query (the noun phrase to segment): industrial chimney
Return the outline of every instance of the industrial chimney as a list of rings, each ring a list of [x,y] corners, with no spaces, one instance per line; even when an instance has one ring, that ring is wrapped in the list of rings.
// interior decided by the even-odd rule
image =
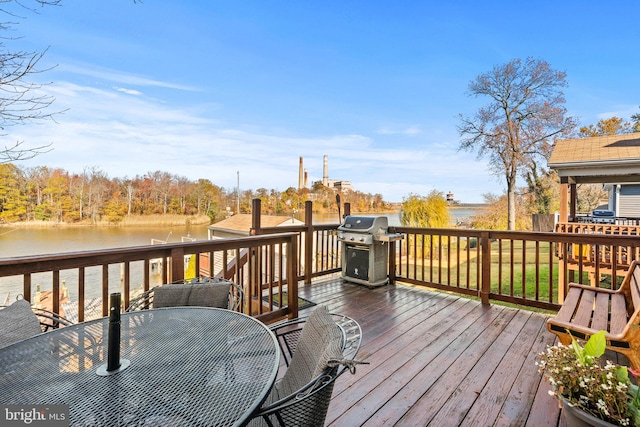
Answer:
[[[304,157],[300,156],[299,161],[299,173],[298,188],[299,190],[304,187],[303,168],[303,158]]]
[[[324,155],[323,160],[323,185],[326,187],[328,187],[328,156],[326,155]]]

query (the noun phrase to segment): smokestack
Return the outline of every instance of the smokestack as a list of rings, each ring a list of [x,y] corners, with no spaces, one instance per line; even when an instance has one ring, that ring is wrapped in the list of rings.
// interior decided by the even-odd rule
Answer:
[[[324,155],[323,160],[323,185],[326,187],[328,187],[328,156],[326,155]]]
[[[302,188],[304,184],[303,179],[303,158],[304,157],[300,156],[299,161],[299,172],[298,189],[300,189]]]
[[[308,173],[306,169],[304,171],[304,188],[308,188]]]

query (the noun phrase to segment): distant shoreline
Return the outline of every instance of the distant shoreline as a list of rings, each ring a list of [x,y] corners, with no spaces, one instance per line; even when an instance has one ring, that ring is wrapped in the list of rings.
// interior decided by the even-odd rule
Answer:
[[[137,216],[127,217],[120,222],[114,223],[103,221],[94,224],[88,222],[72,223],[44,221],[24,221],[8,223],[0,223],[0,229],[13,228],[53,228],[76,227],[138,227],[161,226],[178,226],[201,225],[210,225],[210,217],[203,215],[183,215],[167,214],[165,215],[159,215]]]
[[[0,222],[0,230],[23,228],[54,228],[77,227],[139,227],[164,226],[211,225],[210,217],[203,215],[198,215],[157,214],[151,215],[125,217],[121,222],[113,223],[106,221],[101,221],[97,223],[82,222],[76,223],[56,222],[37,220],[6,223]],[[477,209],[489,206],[481,203],[458,203],[449,205],[449,209],[455,210],[460,209]],[[387,211],[373,212],[352,212],[352,214],[359,214],[363,215],[372,214],[397,214],[400,209],[400,205],[397,209],[391,209]],[[9,231],[3,231],[0,235],[7,233]]]
[[[451,209],[456,209],[483,208],[488,207],[489,205],[482,203],[459,203],[457,204],[453,204],[448,207]]]

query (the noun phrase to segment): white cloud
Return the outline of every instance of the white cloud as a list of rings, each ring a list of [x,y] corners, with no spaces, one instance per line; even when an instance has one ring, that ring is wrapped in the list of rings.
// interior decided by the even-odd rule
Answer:
[[[615,116],[616,117],[621,118],[626,121],[630,120],[632,115],[640,113],[640,109],[636,103],[632,105],[618,105],[614,106],[614,110],[606,112],[601,113],[597,115],[598,120],[604,119],[608,119]]]
[[[115,86],[114,89],[120,92],[131,95],[142,95],[142,92],[138,91],[139,90],[129,89]]]
[[[387,127],[382,127],[375,131],[377,134],[386,135],[403,135],[410,136],[417,135],[422,133],[422,129],[418,126],[410,126],[406,128],[400,129],[394,129]]]
[[[131,177],[158,170],[193,179],[206,178],[223,188],[234,189],[240,172],[240,187],[246,189],[268,188],[283,191],[288,187],[297,185],[299,157],[303,157],[310,183],[322,178],[323,156],[328,154],[330,178],[351,181],[357,190],[370,193],[380,193],[387,201],[400,201],[410,193],[426,194],[433,189],[444,192],[453,191],[459,201],[480,202],[483,192],[501,192],[495,183],[488,183],[486,164],[475,161],[475,155],[457,152],[455,143],[448,143],[438,136],[438,144],[421,144],[420,148],[379,147],[370,136],[353,134],[293,136],[288,132],[283,136],[255,129],[247,130],[203,113],[207,109],[197,105],[189,109],[178,108],[170,104],[138,96],[132,97],[127,90],[107,90],[61,82],[48,87],[57,97],[56,106],[69,109],[57,122],[14,129],[21,132],[10,136],[34,146],[53,142],[54,150],[21,164],[25,166],[43,165],[62,168],[73,173],[80,173],[87,167],[96,166],[112,177]]]
[[[198,90],[194,87],[170,82],[166,82],[139,76],[128,73],[124,73],[120,71],[106,68],[98,67],[94,65],[78,64],[73,64],[68,62],[63,65],[59,65],[55,70],[57,72],[68,73],[92,77],[108,81],[132,85],[158,87],[186,91],[193,91]]]

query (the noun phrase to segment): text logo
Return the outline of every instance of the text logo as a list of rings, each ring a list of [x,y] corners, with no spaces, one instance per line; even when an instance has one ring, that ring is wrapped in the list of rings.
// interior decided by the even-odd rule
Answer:
[[[30,426],[37,427],[41,426],[54,427],[69,427],[69,409],[68,405],[0,405],[0,426]]]

